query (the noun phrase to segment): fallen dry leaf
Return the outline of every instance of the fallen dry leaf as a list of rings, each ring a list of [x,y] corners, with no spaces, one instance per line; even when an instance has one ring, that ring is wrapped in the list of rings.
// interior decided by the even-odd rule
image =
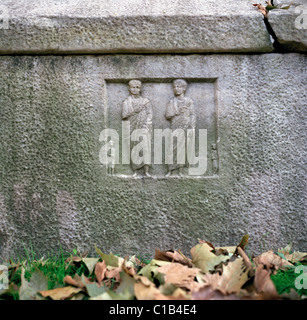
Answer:
[[[142,282],[145,286],[149,286],[153,284],[147,277],[138,275],[135,275],[134,278],[136,280],[139,282]]]
[[[268,12],[265,7],[261,4],[253,4],[253,6],[256,6],[260,12],[265,16],[263,17],[267,17]]]
[[[64,261],[67,263],[77,262],[81,262],[82,261],[82,257],[74,256],[70,257],[69,257]]]
[[[44,297],[49,297],[54,300],[64,300],[68,298],[70,298],[81,291],[83,289],[70,286],[65,286],[65,287],[53,289],[51,290],[41,291],[37,292],[42,295]]]
[[[293,252],[293,253],[286,256],[286,258],[290,261],[294,263],[294,262],[298,262],[302,261],[307,260],[307,252]]]
[[[224,252],[222,251],[226,252],[226,250],[228,254],[234,254],[237,248],[237,246],[225,246],[221,247],[215,247],[215,252],[221,251]]]
[[[176,262],[180,263],[184,265],[192,266],[192,264],[191,259],[188,258],[183,256],[183,255],[178,252],[173,250],[161,251],[157,249],[155,249],[155,254],[154,259],[160,260],[163,261]]]
[[[82,258],[82,260],[85,264],[88,269],[90,274],[92,273],[99,259],[100,258]]]
[[[200,239],[198,239],[199,243],[200,244],[204,243],[208,244],[211,248],[215,249],[215,248],[211,242]]]
[[[202,243],[197,245],[191,249],[192,261],[194,265],[198,268],[200,268],[202,272],[206,273],[210,271],[213,271],[215,266],[222,262],[229,260],[229,256],[227,255],[221,255],[217,256],[212,252],[213,248],[206,243]]]
[[[85,288],[85,284],[82,281],[81,277],[76,274],[73,279],[70,275],[65,276],[63,280],[64,283],[83,289]]]
[[[271,266],[271,265],[277,268],[281,268],[287,266],[293,266],[291,263],[283,259],[279,256],[275,254],[274,253],[272,250],[270,250],[258,256],[253,259],[257,266],[260,264]]]
[[[226,295],[217,290],[214,290],[210,287],[205,287],[199,291],[195,292],[192,293],[192,300],[240,300],[240,298],[235,295],[236,294]]]
[[[145,287],[141,284],[135,284],[134,288],[135,292],[135,296],[137,299],[138,300],[159,300],[160,298],[160,293],[158,289],[154,287]]]
[[[126,259],[122,265],[122,270],[126,272],[128,275],[133,276],[136,274],[136,270],[132,265],[131,267],[129,261],[126,261]]]
[[[136,281],[134,277],[129,275],[129,274],[124,271],[122,271],[120,275],[121,276],[120,283],[116,291],[117,294],[124,294],[128,292],[131,296],[132,299],[134,296],[134,285]]]
[[[158,268],[162,266],[171,264],[172,263],[168,261],[164,261],[153,259],[153,260],[139,271],[138,274],[146,277],[152,281],[160,275],[157,270]]]
[[[291,244],[290,244],[285,247],[286,248],[278,249],[279,254],[280,253],[283,254],[286,259],[291,262],[293,262],[293,263],[302,261],[307,260],[307,252],[297,252],[290,253],[292,246]]]
[[[106,287],[102,285],[101,286],[96,282],[92,282],[94,283],[88,283],[86,284],[86,288],[87,292],[90,297],[94,297],[102,294],[107,291],[107,287]]]
[[[120,267],[111,267],[107,266],[107,269],[105,274],[107,278],[112,279],[110,278],[115,278],[116,282],[120,282],[120,272],[122,272],[122,268]]]
[[[200,269],[196,268],[190,268],[179,263],[171,263],[173,264],[163,266],[158,268],[157,271],[165,275],[164,279],[165,283],[172,283],[179,287],[185,287],[185,288],[189,287],[190,283],[194,282],[194,278],[195,278]]]
[[[213,290],[217,290],[226,295],[233,293],[238,293],[241,289],[243,285],[247,282],[249,269],[246,266],[242,258],[238,257],[237,259],[222,266],[222,274],[217,273],[211,274],[208,273],[204,275],[203,279],[208,287],[209,285]]]
[[[289,255],[292,247],[292,244],[288,244],[286,247],[279,249],[278,248],[278,252],[279,252],[286,256],[287,255]]]
[[[160,292],[151,281],[146,278],[148,281],[145,280],[144,277],[141,277],[141,281],[134,284],[134,293],[137,300],[154,300],[156,299],[155,295],[160,295]]]
[[[277,292],[274,284],[270,277],[271,273],[271,270],[266,268],[265,265],[259,264],[257,267],[255,272],[254,285],[256,289],[257,293],[261,293],[268,299],[276,299],[278,298],[278,294]]]
[[[186,292],[180,288],[178,288],[174,290],[174,291],[171,295],[167,295],[160,293],[161,294],[156,294],[154,295],[156,300],[189,300],[191,299],[191,295]]]
[[[31,276],[30,281],[26,280],[25,275],[25,269],[26,268],[22,267],[21,272],[21,285],[19,289],[19,299],[22,300],[36,300],[41,298],[36,293],[41,290],[46,290],[48,287],[47,279],[46,278],[42,271],[35,269]]]
[[[119,258],[111,253],[110,254],[106,254],[102,252],[99,248],[96,247],[96,245],[95,245],[95,249],[98,255],[99,254],[101,256],[102,260],[104,260],[107,266],[119,267],[118,266],[120,265],[119,260]],[[123,260],[122,257],[121,259]]]
[[[133,264],[134,265],[138,267],[142,267],[146,266],[146,264],[140,261],[136,256],[132,256],[129,260],[128,262]]]
[[[193,292],[192,296],[192,300],[265,300],[265,299],[264,295],[260,294],[255,293],[257,292],[247,292],[247,291],[243,289],[238,292],[240,293],[234,294],[230,294],[226,295],[221,292],[218,290],[214,290],[210,287],[207,286],[196,292]]]
[[[101,282],[105,277],[107,269],[107,267],[105,261],[101,262],[96,263],[95,268],[95,275],[98,283],[102,283]]]
[[[237,250],[238,253],[242,258],[246,266],[250,271],[250,274],[252,270],[253,272],[252,267],[252,265],[250,260],[244,251],[241,247],[238,247]]]

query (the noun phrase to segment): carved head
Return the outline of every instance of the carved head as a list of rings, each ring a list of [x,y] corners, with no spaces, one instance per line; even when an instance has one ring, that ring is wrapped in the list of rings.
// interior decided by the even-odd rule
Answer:
[[[129,86],[129,92],[133,95],[140,95],[141,91],[142,82],[138,80],[130,80],[128,84]]]
[[[176,96],[177,94],[177,96],[185,93],[187,89],[188,84],[185,80],[181,79],[177,79],[173,81],[173,89]]]

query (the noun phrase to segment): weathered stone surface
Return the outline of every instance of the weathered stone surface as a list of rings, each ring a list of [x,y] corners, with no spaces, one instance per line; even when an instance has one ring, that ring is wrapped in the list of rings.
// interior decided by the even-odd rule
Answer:
[[[171,1],[159,0],[103,0],[99,1],[77,0],[50,0],[46,1],[28,0],[21,1],[9,0],[1,0],[1,7],[6,15],[8,23],[7,28],[0,28],[0,53],[4,54],[27,53],[159,53],[232,52],[270,52],[274,50],[264,23],[262,14],[255,8],[250,0],[230,1],[211,1],[193,0],[183,1],[175,0]]]
[[[93,248],[95,242],[103,251],[124,254],[154,252],[155,246],[161,249],[180,248],[185,252],[201,237],[218,245],[235,244],[246,232],[251,236],[250,250],[256,252],[264,249],[263,244],[276,248],[292,241],[295,249],[306,250],[306,184],[304,166],[306,135],[306,54],[280,54],[242,55],[144,55],[64,56],[0,56],[0,198],[1,222],[0,237],[1,257],[6,258],[14,251],[22,252],[22,244],[32,242],[35,252],[58,250],[60,241],[65,249],[76,247],[86,250]],[[184,78],[190,83],[187,95],[193,97],[198,85],[210,94],[214,90],[214,102],[205,95],[203,105],[195,98],[196,107],[206,110],[216,105],[216,133],[219,138],[220,168],[218,175],[200,178],[147,178],[137,179],[109,176],[99,162],[99,154],[102,144],[99,140],[100,132],[107,126],[109,119],[116,123],[121,116],[115,107],[108,107],[107,100],[110,84],[121,83],[134,78],[140,79],[145,83],[162,83],[161,96],[165,94],[166,82],[178,78]],[[156,118],[165,107],[157,102],[153,106]],[[203,86],[205,78],[209,86]]]
[[[288,10],[280,9],[274,9],[269,11],[268,17],[268,21],[274,32],[277,38],[277,40],[283,50],[297,52],[307,52],[307,2],[304,0],[295,0],[292,4]],[[274,1],[274,5],[278,6],[280,8],[287,7],[287,4],[291,3],[291,1],[286,1]]]

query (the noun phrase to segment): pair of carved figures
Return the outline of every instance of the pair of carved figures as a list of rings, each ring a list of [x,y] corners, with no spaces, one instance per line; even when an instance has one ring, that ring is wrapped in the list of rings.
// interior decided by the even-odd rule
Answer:
[[[143,129],[148,136],[146,140],[148,144],[152,143],[150,137],[152,136],[153,128],[152,121],[153,113],[151,104],[148,98],[142,97],[141,92],[142,86],[142,82],[138,80],[132,80],[128,83],[130,95],[123,103],[122,108],[122,119],[125,120],[130,121],[130,128],[131,132],[137,129]],[[170,126],[171,130],[182,129],[186,131],[188,129],[195,129],[196,121],[194,105],[193,100],[185,96],[188,84],[184,79],[178,79],[173,82],[174,97],[170,99],[166,107],[166,111],[165,115],[166,119],[170,121]],[[169,164],[167,176],[170,176],[177,169],[182,176],[185,164],[177,163],[177,154],[185,153],[184,146],[180,145],[178,147],[184,149],[177,151],[177,145],[176,142],[173,146],[173,164]],[[136,164],[131,160],[131,166],[135,177],[140,169],[144,169],[144,173],[146,176],[150,176],[149,170],[151,166],[149,161]],[[135,143],[130,143],[131,151],[133,148]]]

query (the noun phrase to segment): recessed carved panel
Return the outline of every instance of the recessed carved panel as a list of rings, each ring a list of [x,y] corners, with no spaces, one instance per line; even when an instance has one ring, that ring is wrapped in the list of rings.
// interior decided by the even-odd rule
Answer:
[[[208,177],[217,176],[219,171],[218,115],[218,107],[216,94],[217,86],[217,79],[110,79],[106,79],[107,113],[107,119],[106,126],[118,132],[119,140],[108,152],[110,156],[108,174],[123,177],[139,177],[160,178],[183,177],[196,178],[189,174],[189,167],[198,167],[187,162],[178,165],[177,155],[180,155],[180,150],[176,150],[178,137],[173,140],[174,144],[172,150],[165,149],[166,145],[165,139],[162,139],[162,162],[155,163],[155,141],[157,129],[163,130],[168,129],[174,130],[181,129],[187,134],[187,130],[195,128],[195,154],[198,155],[200,143],[199,138],[199,129],[206,129],[206,142],[207,164],[206,171],[196,177]],[[150,153],[150,161],[144,161],[137,165],[132,162],[124,165],[122,160],[124,151],[123,142],[123,124],[126,120],[130,122],[130,133],[136,129],[143,129],[148,138]],[[174,158],[174,165],[167,163],[167,152],[173,152]],[[114,165],[115,155],[113,147],[118,149],[118,156],[119,162]],[[131,141],[130,146],[130,152],[138,142]],[[189,147],[185,144],[185,159]]]

